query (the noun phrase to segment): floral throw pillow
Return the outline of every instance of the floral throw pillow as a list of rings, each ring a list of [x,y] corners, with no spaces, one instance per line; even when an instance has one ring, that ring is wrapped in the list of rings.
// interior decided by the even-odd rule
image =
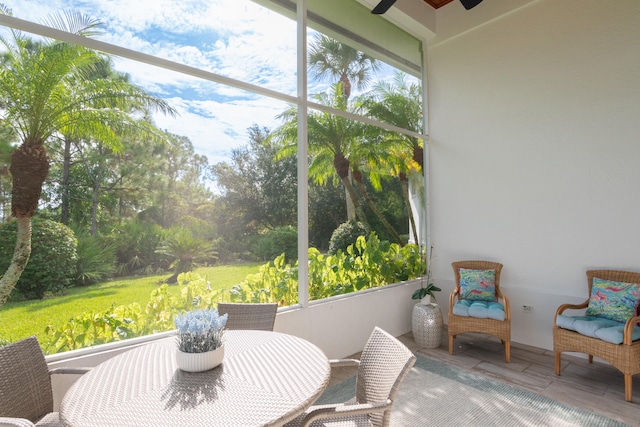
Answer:
[[[478,270],[461,268],[459,271],[460,275],[460,298],[463,299],[481,301],[496,301],[495,282],[495,270]]]
[[[585,315],[592,316],[596,316],[620,322],[625,322],[631,317],[636,315],[640,301],[640,284],[620,282],[594,278],[592,286],[592,290],[587,310]]]

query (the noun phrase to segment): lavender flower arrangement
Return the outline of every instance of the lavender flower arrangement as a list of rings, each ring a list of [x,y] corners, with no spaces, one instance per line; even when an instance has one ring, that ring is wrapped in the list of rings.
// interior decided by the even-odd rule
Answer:
[[[222,346],[224,330],[227,322],[227,314],[220,316],[217,310],[211,309],[204,309],[186,312],[183,314],[178,314],[174,316],[174,323],[177,328],[178,347],[180,351],[187,353],[201,353],[217,349]]]

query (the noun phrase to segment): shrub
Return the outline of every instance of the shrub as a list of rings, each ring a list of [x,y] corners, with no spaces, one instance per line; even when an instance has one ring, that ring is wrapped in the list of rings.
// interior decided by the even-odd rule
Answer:
[[[349,221],[342,224],[333,232],[330,240],[328,253],[331,255],[336,254],[340,250],[344,251],[351,245],[355,245],[356,241],[359,236],[368,236],[369,231],[363,223],[355,221]]]
[[[259,260],[272,260],[284,253],[287,262],[295,262],[297,259],[297,230],[290,225],[285,227],[278,227],[270,231],[259,237],[253,247],[253,251]]]
[[[181,291],[178,297],[171,296],[165,284],[152,291],[149,301],[143,309],[139,303],[112,307],[100,312],[84,313],[70,319],[66,324],[59,326],[48,325],[46,329],[48,336],[45,345],[46,353],[66,351],[84,347],[167,330],[175,328],[172,321],[175,314],[191,310],[214,309],[220,301],[245,302],[255,303],[276,302],[281,306],[292,305],[298,303],[298,265],[285,263],[283,254],[259,268],[259,273],[248,275],[245,280],[229,289],[213,290],[209,282],[196,273],[184,273],[177,276]],[[401,247],[397,244],[379,240],[374,232],[367,237],[359,237],[355,245],[349,246],[346,252],[340,251],[335,255],[325,256],[314,248],[309,248],[309,297],[313,300],[380,286],[420,277],[425,269],[419,247],[412,244]]]
[[[324,255],[315,248],[309,248],[309,299],[315,300],[413,279],[421,276],[426,271],[419,247],[413,243],[401,247],[397,244],[379,240],[375,233],[371,233],[367,238],[363,236],[358,237],[356,243],[347,247],[346,251],[339,250],[335,255]],[[223,299],[235,302],[276,302],[283,306],[297,303],[298,295],[298,263],[286,263],[282,255],[261,267],[259,273],[250,275],[243,281],[228,291],[229,296],[223,294]]]
[[[156,253],[157,247],[164,238],[164,231],[159,225],[148,223],[138,220],[134,220],[127,223],[123,226],[115,230],[112,237],[117,259],[117,273],[122,276],[140,274],[154,274],[165,271],[169,265],[163,255]]]
[[[31,254],[27,265],[10,296],[10,300],[31,299],[42,299],[47,293],[54,294],[60,294],[72,283],[76,269],[77,255],[77,240],[72,230],[63,224],[41,218],[33,217],[32,222]],[[0,226],[0,271],[5,272],[12,257],[16,241],[17,225],[15,221],[10,221]]]
[[[80,286],[85,286],[97,283],[112,276],[116,270],[116,264],[115,251],[113,246],[106,244],[100,236],[92,236],[86,231],[76,231],[78,242],[77,252],[78,256],[76,267],[76,273],[74,279],[74,284]]]
[[[201,265],[218,260],[217,253],[213,248],[210,243],[197,237],[193,237],[188,229],[180,227],[171,228],[167,233],[169,236],[158,246],[157,253],[167,257],[171,262],[170,266],[174,271],[173,275],[167,279],[167,283],[176,283],[179,274],[190,271]]]
[[[44,329],[48,336],[44,343],[44,350],[46,354],[63,352],[168,330],[175,329],[173,321],[175,314],[196,309],[208,309],[215,308],[219,300],[218,291],[212,290],[209,282],[195,273],[183,273],[178,278],[178,282],[182,289],[179,297],[173,297],[168,290],[168,285],[164,284],[152,291],[148,302],[143,309],[139,303],[118,306],[114,305],[102,311],[96,312],[86,312],[71,318],[64,324],[59,326],[49,325]]]

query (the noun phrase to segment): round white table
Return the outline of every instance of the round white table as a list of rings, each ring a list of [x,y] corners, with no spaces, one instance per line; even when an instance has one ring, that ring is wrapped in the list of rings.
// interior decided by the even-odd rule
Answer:
[[[60,419],[67,427],[174,426],[279,426],[293,419],[307,408],[321,395],[329,382],[330,370],[328,359],[318,347],[300,338],[290,335],[268,331],[228,330],[225,334],[225,356],[222,364],[211,370],[199,373],[183,372],[176,367],[176,337],[170,337],[134,349],[109,359],[81,377],[68,391],[60,404]]]

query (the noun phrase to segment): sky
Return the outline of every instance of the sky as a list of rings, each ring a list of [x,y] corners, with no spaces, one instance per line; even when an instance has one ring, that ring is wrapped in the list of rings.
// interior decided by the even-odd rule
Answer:
[[[293,21],[248,0],[1,0],[10,9],[15,17],[45,24],[53,15],[62,11],[79,11],[103,23],[102,34],[94,37],[99,40],[257,85],[288,95],[296,96],[296,25]],[[254,124],[272,129],[282,123],[275,117],[288,107],[284,102],[219,84],[121,58],[113,58],[114,68],[130,75],[130,81],[150,94],[163,98],[180,113],[174,118],[158,115],[153,116],[159,128],[190,139],[197,153],[207,156],[211,165],[228,159],[232,149],[248,142],[248,128]],[[326,83],[310,81],[309,94],[326,89]]]
[[[296,44],[296,30],[295,23],[248,0],[56,0],[0,0],[12,10],[13,16],[43,24],[54,14],[63,11],[79,11],[103,23],[102,32],[96,39],[255,84],[290,95],[295,95],[296,87],[295,60]],[[161,97],[180,112],[176,118],[156,115],[155,120],[159,128],[189,137],[197,153],[206,155],[211,164],[226,160],[231,148],[247,143],[247,129],[254,123],[273,129],[281,123],[275,117],[288,106],[281,101],[121,58],[114,58],[114,69],[130,74],[130,81],[153,95]]]

